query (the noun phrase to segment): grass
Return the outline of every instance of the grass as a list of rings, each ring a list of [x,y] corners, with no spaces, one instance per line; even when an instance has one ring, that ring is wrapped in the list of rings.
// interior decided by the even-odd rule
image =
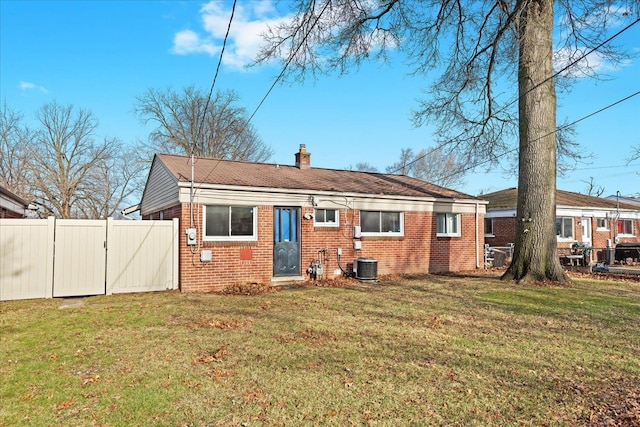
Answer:
[[[60,310],[61,299],[0,302],[0,426],[64,425],[69,426],[181,426],[374,425],[525,426],[640,425],[640,283],[579,280],[569,287],[523,287],[487,277],[425,277],[387,279],[377,284],[354,284],[343,287],[304,287],[251,296],[232,296],[175,292],[89,297],[82,307]]]

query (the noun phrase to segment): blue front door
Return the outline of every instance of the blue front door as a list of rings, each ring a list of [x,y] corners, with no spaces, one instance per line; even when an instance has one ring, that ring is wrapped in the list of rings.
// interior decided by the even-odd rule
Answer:
[[[300,208],[292,207],[274,207],[274,276],[299,276],[300,274],[300,214]]]

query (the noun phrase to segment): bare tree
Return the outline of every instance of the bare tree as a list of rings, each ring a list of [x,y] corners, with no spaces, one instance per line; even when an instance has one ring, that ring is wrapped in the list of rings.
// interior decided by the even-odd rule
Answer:
[[[144,186],[144,172],[148,166],[145,162],[139,161],[136,154],[137,147],[127,149],[120,141],[110,140],[107,154],[91,168],[86,185],[79,197],[78,210],[84,218],[102,218],[113,217],[132,196],[140,191]]]
[[[415,73],[442,72],[429,89],[429,98],[421,103],[414,116],[417,124],[428,122],[436,124],[441,146],[474,164],[481,162],[498,162],[505,152],[512,151],[513,140],[518,136],[519,191],[515,251],[511,265],[503,277],[524,282],[531,280],[569,281],[557,258],[555,223],[555,191],[558,154],[570,152],[569,147],[557,150],[557,144],[563,141],[556,136],[556,99],[553,60],[554,4],[559,15],[560,50],[569,61],[598,46],[598,55],[605,60],[615,58],[615,49],[601,43],[608,37],[607,30],[610,25],[632,20],[631,14],[638,14],[638,1],[562,0],[484,0],[369,1],[351,0],[299,0],[293,3],[293,17],[265,33],[266,45],[257,58],[258,63],[279,57],[286,64],[288,77],[301,79],[337,69],[343,73],[371,58],[388,61],[390,52],[404,52]],[[509,103],[504,94],[505,82],[518,83],[518,100]]]
[[[188,154],[192,152],[197,156],[237,160],[265,161],[271,158],[273,151],[261,141],[252,125],[247,121],[245,110],[237,105],[239,99],[237,93],[231,91],[215,93],[214,97],[207,103],[208,95],[191,86],[179,93],[169,89],[163,90],[149,89],[141,96],[137,98],[136,112],[143,124],[154,123],[158,126],[149,134],[155,148],[166,152]]]
[[[403,175],[411,176],[441,186],[451,188],[455,188],[464,184],[464,175],[466,171],[466,162],[461,161],[452,153],[445,153],[442,148],[428,149],[422,149],[416,153],[410,148],[402,148],[399,161],[387,167],[386,171],[389,173],[399,173]]]
[[[367,162],[359,162],[354,165],[350,165],[346,167],[346,170],[349,170],[365,172],[379,172],[377,168]]]
[[[62,218],[87,217],[82,210],[92,196],[96,186],[107,185],[105,181],[95,181],[96,168],[111,158],[113,140],[105,139],[101,142],[95,142],[94,132],[97,126],[97,121],[91,112],[81,109],[75,109],[72,105],[64,106],[54,102],[45,105],[38,110],[36,116],[40,123],[40,128],[34,134],[34,141],[28,148],[32,176],[31,191],[35,198],[34,202],[40,207],[45,215],[52,215]]]
[[[633,161],[638,160],[640,159],[640,145],[632,147],[632,151],[631,156],[628,161],[627,163],[629,164],[630,163]]]
[[[0,112],[0,185],[17,195],[27,200],[32,200],[28,190],[28,185],[30,181],[29,166],[28,156],[26,150],[30,137],[30,131],[22,122],[22,116],[9,108],[5,101]]]
[[[589,177],[589,181],[582,180],[584,181],[581,181],[587,184],[587,195],[596,197],[600,197],[604,193],[605,189],[604,187],[596,185],[595,180],[594,182],[594,177]]]

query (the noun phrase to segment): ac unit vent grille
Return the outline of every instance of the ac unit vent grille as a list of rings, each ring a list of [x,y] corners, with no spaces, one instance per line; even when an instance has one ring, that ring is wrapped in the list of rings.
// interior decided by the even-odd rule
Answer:
[[[377,280],[377,260],[370,258],[357,258],[354,263],[356,278],[360,280]]]

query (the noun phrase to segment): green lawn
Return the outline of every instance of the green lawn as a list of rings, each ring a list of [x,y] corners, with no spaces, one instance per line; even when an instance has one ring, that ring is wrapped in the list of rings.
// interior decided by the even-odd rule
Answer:
[[[59,309],[63,299],[0,302],[0,426],[243,426],[370,425],[527,426],[640,425],[640,283],[577,280],[571,287],[523,287],[488,277],[427,276],[337,287],[303,287],[251,296],[163,293],[90,297],[82,307]]]

